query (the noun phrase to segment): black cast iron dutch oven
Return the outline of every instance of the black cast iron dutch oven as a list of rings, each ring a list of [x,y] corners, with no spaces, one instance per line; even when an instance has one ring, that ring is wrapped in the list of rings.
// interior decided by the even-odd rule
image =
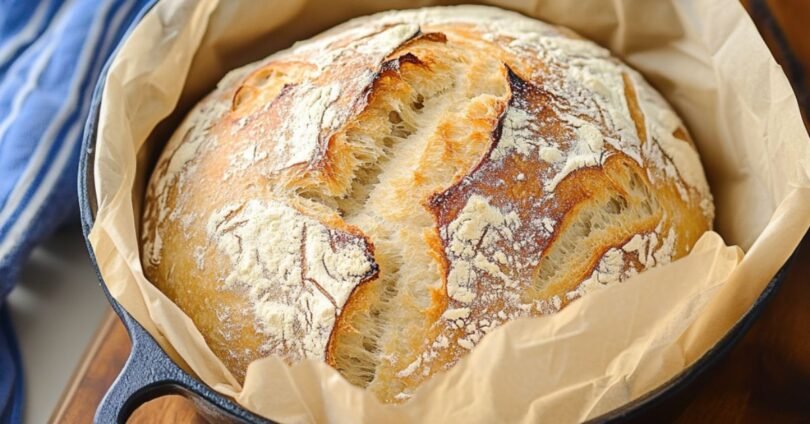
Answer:
[[[110,294],[98,268],[93,250],[87,238],[94,222],[97,206],[95,195],[93,165],[100,106],[104,83],[112,58],[117,52],[117,48],[101,73],[94,92],[91,108],[85,128],[79,167],[78,189],[83,233],[100,285],[111,305],[126,327],[132,342],[132,351],[122,370],[104,397],[96,412],[94,423],[124,423],[136,408],[150,400],[167,394],[179,394],[191,400],[200,414],[210,422],[253,423],[268,423],[272,422],[249,411],[228,398],[218,393],[176,365],[151,336]],[[651,408],[681,393],[699,376],[722,358],[745,333],[755,320],[784,278],[790,262],[780,269],[748,311],[720,341],[691,366],[661,386],[640,398],[590,421],[596,423],[625,421],[639,417]],[[158,0],[153,0],[147,4],[133,21],[134,27]]]

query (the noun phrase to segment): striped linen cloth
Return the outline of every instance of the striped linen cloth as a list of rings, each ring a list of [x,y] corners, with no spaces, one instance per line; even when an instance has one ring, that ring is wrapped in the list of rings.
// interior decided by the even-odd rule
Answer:
[[[82,132],[96,81],[107,59],[138,14],[152,0],[0,0],[0,423],[21,422],[22,388],[22,367],[4,299],[18,278],[21,266],[33,248],[66,221],[77,220],[77,168]]]

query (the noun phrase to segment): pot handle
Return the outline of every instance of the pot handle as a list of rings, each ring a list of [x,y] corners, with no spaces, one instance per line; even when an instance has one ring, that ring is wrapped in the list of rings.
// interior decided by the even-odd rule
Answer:
[[[212,422],[241,424],[248,423],[262,423],[273,424],[273,422],[238,407],[181,369],[163,350],[149,333],[114,300],[110,299],[112,305],[128,330],[132,343],[132,350],[123,368],[102,400],[96,412],[93,423],[100,424],[114,423],[124,424],[136,409],[144,403],[161,396],[172,394],[182,395],[193,403],[196,410],[208,420]]]
[[[96,412],[94,423],[98,424],[117,423],[125,423],[137,407],[152,399],[169,394],[184,394],[188,392],[188,385],[183,381],[188,379],[187,375],[175,364],[157,344],[153,338],[125,311],[121,311],[121,318],[124,322],[129,332],[132,343],[132,350],[123,368],[103,398]]]

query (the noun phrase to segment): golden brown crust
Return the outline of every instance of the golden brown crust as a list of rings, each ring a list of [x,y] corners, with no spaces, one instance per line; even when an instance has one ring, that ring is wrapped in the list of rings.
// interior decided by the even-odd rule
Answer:
[[[143,219],[144,270],[149,279],[190,316],[216,354],[240,380],[251,361],[273,353],[291,360],[321,357],[355,384],[368,387],[385,401],[403,400],[427,377],[451,366],[490,331],[510,319],[555,312],[584,293],[685,255],[701,234],[712,226],[711,196],[687,131],[669,107],[641,77],[606,51],[564,30],[492,8],[466,7],[388,13],[351,22],[229,75],[188,117],[169,142],[150,180]]]

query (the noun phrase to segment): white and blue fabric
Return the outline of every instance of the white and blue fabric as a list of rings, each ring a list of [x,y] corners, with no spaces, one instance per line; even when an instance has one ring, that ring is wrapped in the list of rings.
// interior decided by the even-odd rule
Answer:
[[[0,423],[21,422],[22,388],[22,368],[5,301],[7,295],[17,280],[22,265],[33,248],[63,223],[77,218],[77,167],[82,134],[94,87],[106,61],[137,15],[150,0],[0,0]]]

